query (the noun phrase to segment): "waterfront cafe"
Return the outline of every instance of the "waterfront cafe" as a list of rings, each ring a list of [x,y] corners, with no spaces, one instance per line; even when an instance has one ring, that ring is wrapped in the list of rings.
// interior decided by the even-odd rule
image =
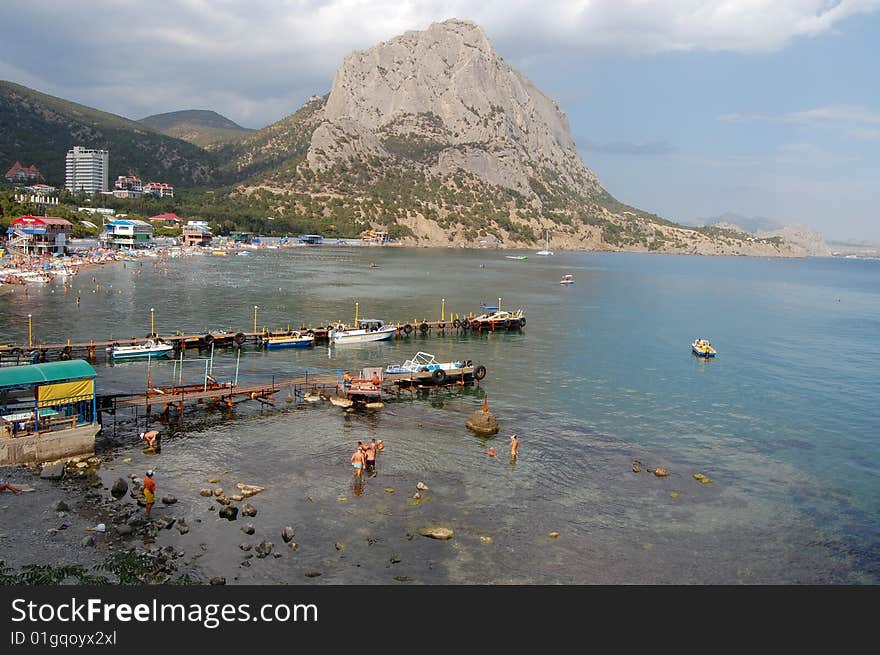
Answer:
[[[39,364],[0,367],[0,465],[33,464],[93,453],[96,433],[101,429],[97,419],[95,388],[96,370],[83,359]]]

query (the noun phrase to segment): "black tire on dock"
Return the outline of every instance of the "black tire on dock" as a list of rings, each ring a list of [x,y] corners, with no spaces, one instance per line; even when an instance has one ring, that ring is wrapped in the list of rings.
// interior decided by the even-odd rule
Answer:
[[[476,380],[481,380],[485,377],[486,373],[486,367],[482,365],[478,365],[474,372],[474,376]]]
[[[10,355],[18,357],[22,354],[22,350],[18,347],[15,347],[10,350]]]
[[[479,321],[475,319],[475,320],[471,321],[471,329],[475,331],[479,330],[481,327],[481,325]]]
[[[526,324],[526,318],[523,316],[520,320],[520,327],[524,327]]]
[[[238,332],[235,336],[234,339],[235,343],[240,346],[244,344],[246,340],[246,336],[242,332]]]
[[[447,325],[443,322],[440,322],[437,327],[438,327],[439,330],[445,330],[446,326]]]
[[[425,333],[429,331],[429,326],[427,322],[422,322],[419,327],[421,333]]]
[[[412,325],[408,324],[408,323],[404,325],[403,330],[406,335],[410,335],[413,330],[413,329]]]
[[[205,346],[210,347],[213,342],[214,342],[214,336],[210,334],[206,334],[203,340],[205,345]]]
[[[435,369],[432,374],[432,378],[435,384],[439,385],[443,384],[446,380],[446,374],[445,370],[441,369]]]
[[[69,346],[65,346],[62,350],[59,356],[59,360],[66,361],[71,359],[71,354],[72,348]]]
[[[452,324],[453,328],[454,328],[458,329],[461,325],[461,323],[458,318],[457,318],[453,320]]]

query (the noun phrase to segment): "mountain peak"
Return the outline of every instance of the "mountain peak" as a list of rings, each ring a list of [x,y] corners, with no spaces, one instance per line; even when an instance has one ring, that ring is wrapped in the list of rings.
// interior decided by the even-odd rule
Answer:
[[[541,169],[547,169],[584,194],[601,190],[596,179],[579,158],[565,114],[529,80],[505,62],[493,48],[481,26],[469,21],[453,19],[431,25],[424,31],[410,31],[368,49],[350,54],[338,70],[322,117],[333,125],[317,131],[308,155],[310,166],[321,170],[360,155],[388,157],[390,148],[400,154],[401,141],[420,154],[431,153],[426,162],[435,173],[448,173],[461,169],[494,184],[529,196],[531,178],[541,177]],[[358,153],[344,144],[357,140],[363,147]]]

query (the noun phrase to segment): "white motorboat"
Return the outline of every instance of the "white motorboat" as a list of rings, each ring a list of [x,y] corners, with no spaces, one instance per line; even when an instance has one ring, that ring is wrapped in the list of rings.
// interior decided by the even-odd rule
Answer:
[[[352,327],[341,324],[334,327],[328,331],[328,337],[332,343],[338,344],[372,342],[390,339],[396,333],[397,329],[394,325],[385,325],[383,321],[376,319],[363,319],[358,322],[356,327]]]
[[[125,346],[121,345],[115,345],[105,348],[112,360],[143,358],[158,358],[167,356],[173,350],[173,346],[164,342],[159,339],[154,340],[150,339],[142,344]]]

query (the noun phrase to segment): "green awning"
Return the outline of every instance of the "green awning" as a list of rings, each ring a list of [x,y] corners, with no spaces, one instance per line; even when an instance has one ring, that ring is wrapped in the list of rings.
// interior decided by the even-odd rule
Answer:
[[[96,370],[84,360],[71,360],[59,362],[4,367],[0,368],[0,389],[7,387],[17,387],[31,385],[37,385],[49,382],[57,382],[96,377]]]

